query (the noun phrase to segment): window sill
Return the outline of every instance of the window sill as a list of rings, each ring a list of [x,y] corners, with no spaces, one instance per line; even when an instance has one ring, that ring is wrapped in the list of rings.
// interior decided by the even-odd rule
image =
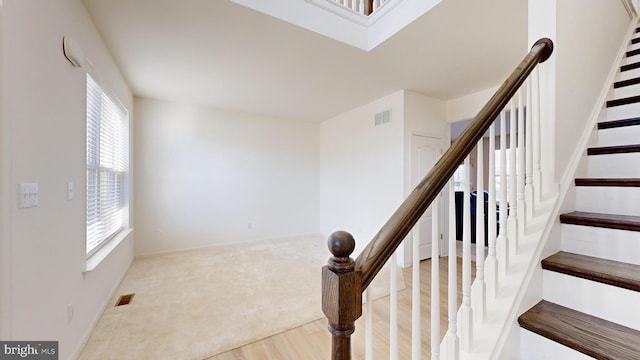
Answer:
[[[109,255],[116,247],[130,235],[133,230],[132,228],[128,228],[130,229],[125,229],[120,232],[105,244],[96,252],[89,257],[86,261],[85,266],[83,273],[87,273],[92,271],[96,269]]]

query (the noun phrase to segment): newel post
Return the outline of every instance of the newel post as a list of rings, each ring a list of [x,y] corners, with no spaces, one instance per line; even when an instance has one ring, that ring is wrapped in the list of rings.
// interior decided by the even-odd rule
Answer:
[[[331,234],[328,240],[328,247],[333,256],[329,259],[328,264],[322,268],[322,309],[328,320],[329,324],[328,328],[332,335],[332,360],[351,360],[351,335],[355,330],[355,322],[362,314],[361,272],[355,270],[355,261],[349,257],[355,248],[355,241],[352,235],[342,230]]]

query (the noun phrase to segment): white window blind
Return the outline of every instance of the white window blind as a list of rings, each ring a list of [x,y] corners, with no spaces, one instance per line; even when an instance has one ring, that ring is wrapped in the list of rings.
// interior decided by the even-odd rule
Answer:
[[[128,207],[126,202],[125,189],[129,154],[128,113],[113,101],[87,73],[87,210],[86,251],[88,256],[94,253],[103,244],[125,227],[125,211]]]

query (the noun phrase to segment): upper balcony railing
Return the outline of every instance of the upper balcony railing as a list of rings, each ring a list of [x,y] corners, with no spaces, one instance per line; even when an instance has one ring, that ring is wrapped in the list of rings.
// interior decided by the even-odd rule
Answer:
[[[368,16],[372,14],[386,4],[393,0],[328,0],[326,1],[334,2],[338,4],[355,12],[359,13],[363,15]]]

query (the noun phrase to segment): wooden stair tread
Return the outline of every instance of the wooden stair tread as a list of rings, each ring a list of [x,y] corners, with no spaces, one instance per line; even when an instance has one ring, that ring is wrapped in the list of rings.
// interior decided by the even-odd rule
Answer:
[[[630,97],[622,98],[618,99],[610,100],[605,103],[608,108],[613,107],[626,105],[635,103],[640,102],[640,96],[634,96]],[[639,66],[640,68],[640,62],[639,64],[638,62]]]
[[[640,84],[640,78],[633,78],[631,79],[623,80],[615,82],[614,83],[614,88],[619,88],[633,85]],[[640,48],[639,50],[638,48],[639,52],[638,54],[640,54]]]
[[[635,231],[640,231],[640,216],[619,215],[582,212],[576,211],[571,213],[563,214],[560,217],[561,223],[588,226]]]
[[[622,72],[635,69],[640,68],[640,62],[635,62],[637,63],[633,63],[621,66],[620,69]],[[639,39],[640,41],[640,38]]]
[[[543,300],[518,318],[519,324],[526,329],[590,356],[601,359],[640,359],[640,331],[626,327],[586,314]]]
[[[627,57],[631,57],[637,55],[639,55],[640,53],[640,49],[637,49],[633,50],[627,51],[626,55]]]
[[[640,125],[640,117],[636,118],[632,118],[624,119],[609,121],[605,121],[598,123],[598,128],[599,130],[606,129],[622,127],[631,126],[635,126]]]
[[[610,154],[629,153],[640,152],[640,144],[635,144],[631,145],[612,146],[600,147],[596,147],[588,148],[587,151],[588,155],[603,155]]]
[[[542,265],[543,269],[557,272],[602,283],[635,291],[640,291],[640,265],[626,263],[594,257],[570,253],[561,251],[543,260]]]
[[[640,187],[640,178],[575,178],[575,186],[582,186],[615,187]]]
[[[640,38],[634,38],[631,40],[631,44],[635,44],[640,43]]]

